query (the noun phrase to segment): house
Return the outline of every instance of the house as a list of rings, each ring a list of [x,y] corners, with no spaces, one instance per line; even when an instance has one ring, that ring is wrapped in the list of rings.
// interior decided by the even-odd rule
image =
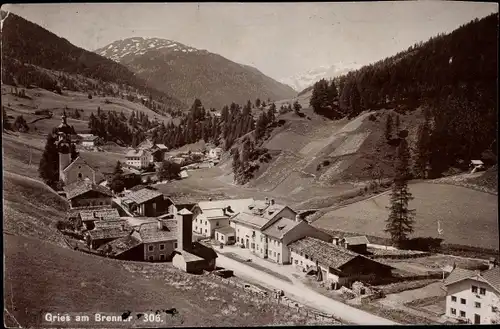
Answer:
[[[126,164],[129,166],[137,168],[146,168],[150,163],[150,154],[147,150],[141,149],[135,149],[128,151],[126,154]]]
[[[71,209],[86,207],[96,207],[111,206],[112,202],[112,198],[113,194],[109,189],[103,186],[95,184],[90,181],[80,181],[64,187],[65,193],[66,191],[66,196],[69,201]]]
[[[345,248],[360,254],[367,254],[367,246],[369,242],[366,236],[355,236],[351,237],[345,237],[341,239],[336,240],[338,245],[340,245]]]
[[[100,144],[101,142],[100,138],[99,137],[92,134],[78,134],[78,135],[80,138],[81,145],[84,147],[94,147]]]
[[[250,205],[254,203],[254,199],[227,199],[229,200],[199,201],[191,210],[193,213],[193,232],[206,237],[215,237],[215,230],[220,227],[225,227],[229,226],[229,218],[247,209]]]
[[[446,316],[470,323],[479,324],[487,324],[500,323],[500,268],[494,262],[490,262],[490,268],[482,272],[463,269],[456,267],[445,280],[444,284],[447,291],[446,304]]]
[[[216,148],[212,148],[209,150],[208,157],[214,159],[219,159],[223,151],[222,148],[218,147],[214,147]]]
[[[216,269],[216,261],[217,255],[215,251],[210,247],[197,242],[192,242],[192,233],[193,213],[186,209],[182,209],[176,213],[178,234],[178,248],[175,249],[172,261],[173,266],[188,273],[203,273],[204,270],[211,271]]]
[[[163,144],[155,144],[149,149],[151,156],[150,162],[161,162],[165,160],[166,158],[166,153],[169,149]]]
[[[336,288],[343,286],[349,287],[354,281],[368,281],[383,277],[391,277],[392,268],[386,265],[332,243],[329,243],[313,237],[304,237],[289,244],[288,247],[290,251],[290,262],[295,266],[301,267],[305,270],[314,269],[318,272],[318,278],[322,281],[330,282]]]
[[[471,160],[470,167],[472,168],[471,173],[474,173],[478,171],[484,170],[484,165],[483,161],[479,160]]]
[[[106,206],[102,208],[92,209],[78,209],[70,211],[69,216],[69,220],[74,222],[77,228],[83,228],[87,230],[91,230],[95,228],[95,223],[101,221],[113,221],[121,219],[117,210],[117,209]]]
[[[88,245],[93,249],[97,249],[103,245],[109,242],[128,235],[131,230],[127,224],[122,221],[118,221],[115,225],[115,222],[105,226],[97,227],[92,230],[87,231],[83,234]]]
[[[220,227],[215,229],[215,239],[216,241],[226,245],[230,245],[235,243],[236,242],[235,235],[235,229],[229,226],[225,226],[227,227]]]
[[[142,150],[149,150],[154,147],[154,143],[149,139],[146,139],[138,145],[137,144],[137,149]]]
[[[180,173],[180,177],[183,179],[189,177],[187,170],[182,170]]]
[[[130,193],[125,196],[122,200],[122,204],[126,207],[128,211],[135,213],[139,216],[143,216],[150,217],[158,216],[168,211],[168,206],[164,199],[164,197],[162,193],[155,189],[144,188]]]
[[[170,261],[174,250],[177,246],[177,220],[156,220],[151,222],[147,222],[135,227],[126,235],[100,246],[98,250],[102,250],[110,256],[114,258],[126,260],[147,261],[151,262],[158,261]]]
[[[166,198],[168,209],[168,213],[175,214],[182,209],[186,209],[191,211],[194,207],[199,201],[206,201],[208,197],[198,196],[194,196],[178,194],[176,195],[171,195]]]
[[[287,206],[275,204],[274,200],[268,200],[267,197],[265,201],[260,200],[256,200],[245,209],[230,218],[230,226],[234,228],[236,233],[236,242],[251,250],[261,257],[265,257],[267,249],[266,240],[266,236],[263,232],[265,229],[281,218],[296,218],[297,213]]]
[[[326,242],[331,242],[331,237],[326,233],[312,226],[306,221],[301,219],[298,214],[294,220],[284,217],[277,220],[262,231],[263,235],[262,239],[264,243],[261,250],[259,250],[261,257],[270,259],[280,264],[288,264],[292,263],[288,244],[304,237],[313,237]]]

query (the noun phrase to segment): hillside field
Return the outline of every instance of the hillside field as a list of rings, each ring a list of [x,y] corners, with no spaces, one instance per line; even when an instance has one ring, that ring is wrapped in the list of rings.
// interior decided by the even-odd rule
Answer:
[[[415,199],[410,202],[410,209],[416,209],[415,228],[414,237],[438,237],[437,226],[437,220],[441,221],[443,243],[465,245],[495,249],[499,250],[498,229],[498,196],[458,186],[422,182],[408,185]],[[339,229],[351,232],[386,237],[388,236],[383,232],[388,214],[386,207],[390,205],[390,194],[386,193],[363,201],[357,202],[327,213],[313,223],[316,226],[327,229]]]
[[[174,316],[167,315],[166,322],[161,327],[186,326],[233,326],[285,324],[313,324],[320,321],[282,305],[277,305],[267,299],[261,299],[242,289],[226,285],[210,276],[197,276],[186,274],[172,267],[169,263],[157,264],[119,261],[82,253],[35,239],[7,234],[5,238],[5,283],[4,306],[24,328],[45,326],[49,323],[43,321],[43,315],[47,312],[56,313],[77,312],[93,313],[102,312],[112,312],[117,315],[130,311],[135,313],[176,308],[178,314]],[[67,327],[75,327],[74,323],[68,323]]]

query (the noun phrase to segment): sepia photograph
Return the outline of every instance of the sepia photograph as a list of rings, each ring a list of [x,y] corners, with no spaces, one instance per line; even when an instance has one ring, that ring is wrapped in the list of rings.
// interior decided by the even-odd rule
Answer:
[[[470,1],[412,1],[294,2],[201,2],[4,4],[1,8],[1,67],[3,219],[3,321],[5,328],[144,328],[372,325],[423,325],[500,324],[500,245],[498,213],[498,54],[499,26],[498,3]]]

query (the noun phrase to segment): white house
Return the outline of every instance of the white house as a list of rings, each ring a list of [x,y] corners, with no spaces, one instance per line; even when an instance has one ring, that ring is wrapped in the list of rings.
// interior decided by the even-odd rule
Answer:
[[[476,173],[474,172],[480,171],[484,169],[484,163],[480,160],[471,160],[470,167],[472,168],[471,173]]]
[[[264,232],[266,229],[281,218],[296,218],[297,213],[287,206],[274,203],[274,200],[267,200],[265,201],[257,200],[246,208],[245,210],[230,218],[230,226],[235,229],[236,238],[236,242],[248,248],[258,256],[262,258],[268,258],[268,237]],[[280,251],[280,255],[276,254],[276,259],[284,257]],[[277,242],[277,247],[281,247],[282,242]]]
[[[493,263],[488,270],[482,272],[463,269],[459,268],[455,268],[445,280],[445,286],[447,291],[446,304],[446,310],[445,314],[449,317],[462,320],[469,323],[480,324],[487,324],[500,323],[500,268]]]
[[[191,211],[193,212],[193,232],[206,237],[214,237],[216,228],[229,227],[229,218],[242,211],[255,201],[252,199],[229,199],[227,200],[205,201],[201,201],[196,204]]]
[[[133,150],[128,151],[126,155],[126,164],[133,167],[140,168],[144,168],[148,166],[150,162],[150,155],[148,151],[141,149],[137,150],[133,149]]]
[[[92,134],[81,134],[77,135],[81,138],[81,145],[84,147],[95,147],[99,142],[99,137]]]

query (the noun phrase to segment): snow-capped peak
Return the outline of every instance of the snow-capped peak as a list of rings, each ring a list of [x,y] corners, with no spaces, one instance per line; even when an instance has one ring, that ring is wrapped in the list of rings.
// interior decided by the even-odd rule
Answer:
[[[331,79],[347,73],[351,71],[355,70],[361,67],[361,65],[355,62],[347,63],[340,62],[336,64],[331,66],[322,66],[312,69],[300,74],[296,74],[290,77],[280,80],[280,82],[287,84],[299,92],[312,85],[316,82],[322,79]]]
[[[117,62],[122,61],[125,57],[142,55],[149,51],[165,49],[166,51],[170,51],[186,53],[191,53],[204,52],[197,49],[171,40],[156,38],[133,37],[122,40],[119,40],[96,50],[94,52],[100,55],[111,59]]]

